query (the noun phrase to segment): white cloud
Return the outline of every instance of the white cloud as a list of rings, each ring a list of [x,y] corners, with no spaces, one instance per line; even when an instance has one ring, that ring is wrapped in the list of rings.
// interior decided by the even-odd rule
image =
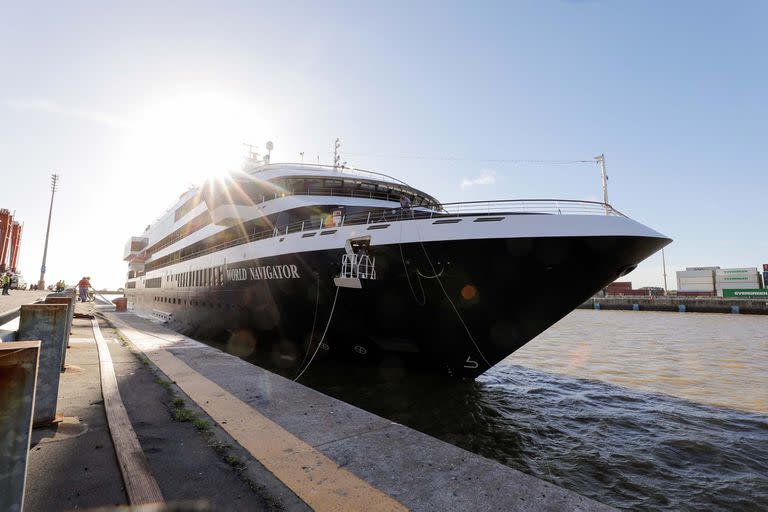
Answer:
[[[27,98],[25,99],[11,99],[5,101],[6,105],[15,109],[33,111],[77,118],[119,129],[124,129],[129,127],[129,123],[115,117],[100,112],[66,107],[50,100],[39,98],[37,99]]]
[[[473,186],[488,185],[492,185],[496,183],[496,175],[495,171],[491,170],[483,170],[480,175],[474,178],[463,178],[461,184],[461,188],[465,188]]]

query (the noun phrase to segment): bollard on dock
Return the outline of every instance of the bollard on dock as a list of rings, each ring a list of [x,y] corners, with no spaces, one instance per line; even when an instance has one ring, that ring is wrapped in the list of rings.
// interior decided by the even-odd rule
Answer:
[[[27,456],[30,445],[39,357],[41,345],[40,341],[0,343],[0,510],[14,512],[19,512],[23,510],[24,491],[26,478]]]
[[[55,420],[60,376],[62,364],[63,354],[66,349],[66,336],[68,307],[64,304],[33,304],[21,306],[21,313],[17,341],[40,340],[41,344],[39,358],[35,404],[34,421],[34,427],[50,424]]]
[[[66,354],[66,348],[70,348],[69,339],[71,333],[75,309],[75,299],[74,294],[65,293],[55,294],[49,294],[44,301],[45,304],[64,304],[68,306],[66,333],[66,341],[63,347],[61,366],[62,372],[65,368]]]

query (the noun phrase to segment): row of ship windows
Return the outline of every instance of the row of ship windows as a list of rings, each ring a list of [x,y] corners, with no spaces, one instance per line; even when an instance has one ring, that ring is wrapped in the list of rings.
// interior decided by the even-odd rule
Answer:
[[[223,277],[224,279],[223,267],[219,266],[193,271],[184,272],[165,277],[168,281],[175,280],[178,287],[209,286],[219,286],[223,285]]]
[[[169,297],[161,297],[155,296],[153,298],[154,302],[158,302],[170,304],[183,305],[187,305],[205,307],[212,309],[218,309],[223,311],[234,309],[234,306],[230,304],[215,303],[195,300],[191,300]]]
[[[214,267],[159,277],[146,279],[144,283],[144,288],[162,288],[162,282],[165,281],[166,283],[175,282],[177,287],[198,287],[202,286],[207,287],[223,285],[224,277],[223,266]]]

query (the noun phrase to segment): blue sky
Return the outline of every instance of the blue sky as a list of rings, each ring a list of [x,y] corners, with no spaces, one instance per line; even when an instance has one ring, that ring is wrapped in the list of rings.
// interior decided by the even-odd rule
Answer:
[[[275,141],[274,160],[295,161],[302,150],[307,160],[331,161],[333,139],[341,137],[344,158],[349,164],[396,175],[446,201],[548,197],[600,200],[599,168],[592,164],[568,165],[491,162],[487,160],[583,160],[605,152],[610,178],[610,202],[618,209],[675,239],[667,251],[669,283],[674,288],[674,270],[696,265],[757,266],[768,261],[768,215],[766,211],[768,140],[768,2],[670,2],[532,1],[528,2],[387,2],[291,2],[85,3],[4,5],[0,19],[0,206],[14,210],[26,224],[20,266],[30,282],[38,277],[47,211],[49,173],[62,174],[50,241],[47,279],[71,281],[90,273],[96,286],[121,286],[126,268],[121,259],[124,241],[158,216],[190,184],[235,167],[245,142]],[[661,258],[647,260],[630,277],[638,286],[661,284]],[[413,155],[457,160],[412,159]],[[461,186],[483,176],[482,184]]]

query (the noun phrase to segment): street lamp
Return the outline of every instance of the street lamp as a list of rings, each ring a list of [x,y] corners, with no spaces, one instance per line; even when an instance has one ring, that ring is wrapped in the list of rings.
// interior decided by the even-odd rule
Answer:
[[[59,174],[52,174],[51,179],[51,197],[45,241],[43,258],[41,267],[40,278],[38,282],[38,289],[43,290],[45,289],[45,282],[44,277],[46,269],[46,263],[48,243],[50,230],[52,211],[53,201],[59,178]]]

